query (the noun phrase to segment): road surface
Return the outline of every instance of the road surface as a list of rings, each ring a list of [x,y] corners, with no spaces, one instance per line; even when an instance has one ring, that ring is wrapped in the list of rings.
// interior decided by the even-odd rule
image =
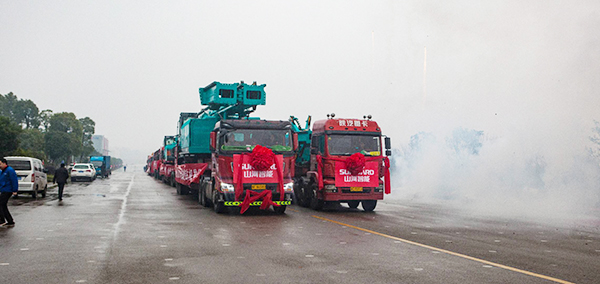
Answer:
[[[63,202],[58,202],[56,189],[52,189],[46,198],[33,199],[26,195],[9,201],[9,207],[16,222],[16,227],[0,229],[0,283],[373,283],[598,283],[600,276],[600,220],[592,218],[582,218],[566,225],[556,225],[490,217],[473,217],[466,213],[438,205],[380,202],[374,212],[366,213],[361,210],[333,206],[321,212],[291,205],[283,216],[272,212],[250,211],[243,215],[219,214],[201,206],[190,196],[177,196],[176,190],[143,173],[140,168],[130,167],[128,172],[116,171],[109,179],[67,184]]]

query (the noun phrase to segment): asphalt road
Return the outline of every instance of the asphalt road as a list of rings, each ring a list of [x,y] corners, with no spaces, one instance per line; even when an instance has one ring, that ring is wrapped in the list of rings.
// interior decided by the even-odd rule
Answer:
[[[55,187],[46,197],[35,200],[28,196],[11,199],[9,205],[16,222],[16,227],[0,229],[0,283],[325,283],[598,283],[600,278],[600,219],[583,219],[560,225],[487,217],[474,217],[458,210],[425,204],[403,204],[399,202],[380,202],[372,214],[345,207],[335,207],[318,212],[292,205],[284,215],[261,211],[250,211],[243,215],[219,214],[201,206],[189,196],[177,196],[175,189],[157,181],[131,166],[128,172],[115,172],[110,179],[67,184],[63,203],[58,201]]]

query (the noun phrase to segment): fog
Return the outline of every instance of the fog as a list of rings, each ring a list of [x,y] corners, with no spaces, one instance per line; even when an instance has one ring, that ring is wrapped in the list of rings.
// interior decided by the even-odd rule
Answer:
[[[105,135],[110,141],[112,155],[123,157],[126,163],[140,163],[161,145],[163,136],[175,134],[179,112],[200,111],[198,89],[214,81],[266,83],[267,105],[256,109],[256,117],[285,120],[291,115],[302,118],[324,119],[329,112],[341,118],[357,118],[370,113],[394,143],[393,199],[452,201],[484,212],[536,216],[586,214],[598,206],[598,163],[588,153],[594,120],[599,120],[600,48],[600,3],[596,1],[317,1],[264,1],[70,1],[52,2],[0,1],[0,36],[4,43],[0,55],[0,93],[14,92],[18,97],[33,100],[39,108],[73,112],[79,117],[89,116],[96,121],[96,133]],[[459,137],[480,131],[478,154],[467,154],[448,146],[457,128]],[[411,137],[422,132],[428,138],[411,146]]]

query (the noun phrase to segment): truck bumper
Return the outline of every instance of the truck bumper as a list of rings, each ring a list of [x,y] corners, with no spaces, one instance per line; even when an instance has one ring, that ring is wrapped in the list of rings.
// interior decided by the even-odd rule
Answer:
[[[273,195],[272,199],[274,204],[285,205],[291,205],[292,201],[292,193],[290,192],[286,192],[283,200],[280,200],[280,194],[278,193]],[[226,206],[238,206],[242,204],[243,200],[235,200],[235,193],[225,193],[221,195]],[[262,201],[258,201],[251,203],[250,206],[260,206],[262,203]]]
[[[341,188],[330,189],[326,189],[320,193],[322,193],[322,197],[324,201],[328,201],[339,202],[357,200],[383,200],[384,196],[383,188],[363,188],[361,192],[354,192],[349,188],[339,187]]]

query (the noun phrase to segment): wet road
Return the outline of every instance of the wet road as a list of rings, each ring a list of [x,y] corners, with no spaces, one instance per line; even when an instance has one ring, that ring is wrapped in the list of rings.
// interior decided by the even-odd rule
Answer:
[[[119,172],[114,173],[110,179],[68,184],[63,203],[57,201],[56,189],[51,190],[46,198],[34,200],[27,196],[11,199],[9,206],[16,222],[16,228],[0,230],[0,283],[335,283],[598,283],[600,276],[600,220],[583,218],[561,226],[494,218],[476,218],[462,212],[438,206],[406,204],[390,202],[380,203],[373,214],[343,207],[318,212],[292,205],[284,215],[261,211],[243,215],[227,214],[221,215],[201,206],[189,196],[178,196],[173,189],[140,172]]]

